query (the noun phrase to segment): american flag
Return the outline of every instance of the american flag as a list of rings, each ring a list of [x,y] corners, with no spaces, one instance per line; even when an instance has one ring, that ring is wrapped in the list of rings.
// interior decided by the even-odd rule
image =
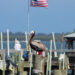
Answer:
[[[39,7],[48,7],[48,5],[47,0],[31,0],[31,6],[36,7],[36,6]]]

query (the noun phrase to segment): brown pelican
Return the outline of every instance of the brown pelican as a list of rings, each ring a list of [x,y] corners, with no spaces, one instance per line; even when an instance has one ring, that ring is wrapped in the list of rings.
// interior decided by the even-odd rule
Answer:
[[[29,43],[31,48],[36,51],[47,51],[47,48],[44,46],[46,45],[44,45],[39,41],[32,40],[35,35],[35,31],[32,31],[30,34],[30,38]]]

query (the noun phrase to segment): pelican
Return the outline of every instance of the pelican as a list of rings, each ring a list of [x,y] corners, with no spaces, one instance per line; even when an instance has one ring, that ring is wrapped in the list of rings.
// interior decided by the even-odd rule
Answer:
[[[29,43],[31,48],[36,51],[47,51],[47,49],[44,44],[43,44],[39,41],[32,40],[35,35],[35,31],[32,31],[30,34],[30,38]]]

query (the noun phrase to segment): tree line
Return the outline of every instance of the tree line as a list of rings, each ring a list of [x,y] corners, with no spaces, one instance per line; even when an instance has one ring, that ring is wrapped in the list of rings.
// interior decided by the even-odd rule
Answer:
[[[14,41],[15,39],[16,38],[21,41],[23,41],[27,38],[25,38],[25,33],[20,32],[14,33],[10,32],[9,34],[10,36],[9,37],[10,41]],[[39,33],[35,35],[34,39],[38,40],[47,41],[51,40],[52,38],[52,33],[49,34]],[[55,33],[55,40],[57,41],[61,41],[62,39],[62,35],[70,34],[68,33]],[[7,39],[7,33],[5,33],[7,32],[3,33],[3,40],[6,41]],[[1,40],[1,35],[0,38]]]

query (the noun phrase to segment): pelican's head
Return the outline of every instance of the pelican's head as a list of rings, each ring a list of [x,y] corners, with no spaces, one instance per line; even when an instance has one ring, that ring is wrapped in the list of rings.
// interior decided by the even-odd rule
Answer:
[[[33,29],[30,33],[31,36],[34,36],[35,35],[35,31]]]

